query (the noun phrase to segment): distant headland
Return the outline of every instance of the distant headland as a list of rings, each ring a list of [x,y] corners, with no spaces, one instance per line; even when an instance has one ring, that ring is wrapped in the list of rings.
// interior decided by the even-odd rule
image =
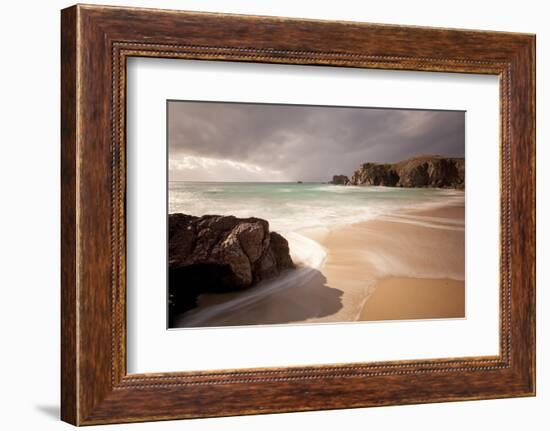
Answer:
[[[381,163],[364,163],[356,170],[350,178],[345,175],[334,175],[330,184],[341,185],[366,185],[396,187],[430,187],[464,189],[465,181],[465,158],[453,158],[436,155],[420,155],[393,164]]]

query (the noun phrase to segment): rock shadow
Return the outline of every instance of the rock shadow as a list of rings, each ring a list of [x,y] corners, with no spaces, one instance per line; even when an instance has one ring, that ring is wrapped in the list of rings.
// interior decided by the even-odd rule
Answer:
[[[231,326],[262,325],[301,323],[308,320],[330,316],[342,309],[343,305],[342,301],[343,291],[326,285],[326,278],[319,270],[311,268],[301,268],[294,270],[288,271],[276,279],[263,282],[245,291],[215,294],[200,295],[197,307],[174,317],[172,328]]]

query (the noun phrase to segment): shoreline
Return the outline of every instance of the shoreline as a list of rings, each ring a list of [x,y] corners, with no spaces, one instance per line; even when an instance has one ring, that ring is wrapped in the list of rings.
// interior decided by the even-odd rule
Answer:
[[[361,321],[446,318],[465,317],[464,254],[464,222],[465,218],[463,202],[455,202],[413,210],[399,212],[330,231],[324,238],[318,238],[319,242],[327,251],[327,259],[323,271],[330,286],[331,280],[338,280],[339,287],[347,286],[352,295],[348,295],[349,301],[344,300],[344,309],[349,309],[348,314],[344,310],[331,318]],[[363,296],[363,302],[359,310],[352,304],[345,304]],[[351,313],[355,313],[355,319],[351,318]]]
[[[221,294],[205,294],[200,296],[197,308],[175,318],[175,327],[199,327],[299,323],[326,323],[367,321],[444,318],[459,318],[465,316],[464,256],[464,196],[454,201],[431,205],[418,209],[410,209],[331,229],[309,229],[298,233],[323,248],[326,255],[318,267],[300,268],[268,283],[263,283],[246,291]]]

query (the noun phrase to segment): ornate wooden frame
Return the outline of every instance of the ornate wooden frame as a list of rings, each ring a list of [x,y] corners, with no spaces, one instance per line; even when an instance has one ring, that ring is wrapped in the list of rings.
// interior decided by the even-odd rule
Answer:
[[[77,5],[63,10],[61,31],[62,69],[62,182],[62,374],[61,419],[76,425],[373,406],[535,395],[535,35],[382,25],[127,8]],[[344,364],[320,366],[128,375],[125,364],[125,90],[126,58],[136,56],[193,59],[492,74],[500,76],[501,136],[501,236],[500,355],[492,357],[445,358],[434,360]]]

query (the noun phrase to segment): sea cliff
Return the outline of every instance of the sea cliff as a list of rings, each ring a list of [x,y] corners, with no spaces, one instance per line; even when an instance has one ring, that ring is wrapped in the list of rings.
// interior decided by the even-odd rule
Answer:
[[[465,180],[465,165],[464,158],[452,158],[433,155],[418,156],[392,164],[370,163],[364,163],[356,170],[349,181],[343,185],[369,185],[395,187],[430,187],[464,189]]]

